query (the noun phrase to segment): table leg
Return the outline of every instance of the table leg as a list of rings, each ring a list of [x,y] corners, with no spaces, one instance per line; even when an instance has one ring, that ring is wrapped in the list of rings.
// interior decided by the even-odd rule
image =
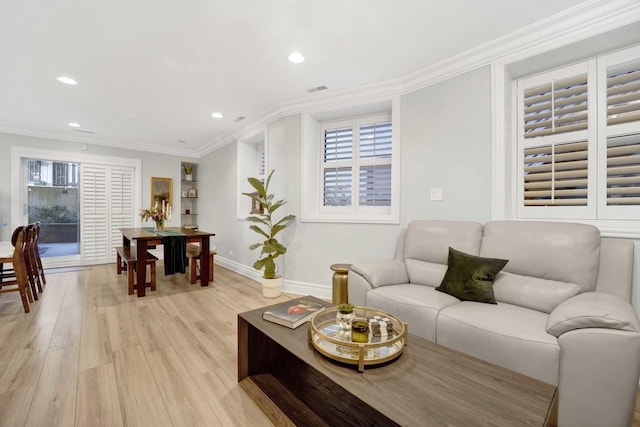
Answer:
[[[210,278],[209,277],[209,255],[210,251],[209,236],[205,236],[201,238],[200,253],[200,263],[201,269],[200,274],[201,286],[208,286]]]
[[[138,239],[137,243],[136,266],[137,292],[137,297],[145,297],[146,272],[146,262],[147,242],[143,239]]]

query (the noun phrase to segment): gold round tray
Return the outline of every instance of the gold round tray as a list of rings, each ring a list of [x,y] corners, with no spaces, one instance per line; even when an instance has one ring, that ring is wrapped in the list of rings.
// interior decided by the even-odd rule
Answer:
[[[358,371],[363,372],[365,366],[379,364],[393,360],[401,354],[407,342],[407,324],[401,321],[394,316],[382,310],[365,307],[356,307],[354,311],[357,321],[361,319],[366,321],[373,316],[378,316],[391,320],[393,331],[385,337],[374,336],[370,327],[368,343],[351,342],[351,330],[345,331],[340,329],[336,319],[338,312],[338,307],[332,307],[317,313],[309,323],[309,339],[316,350],[327,357],[344,363],[358,365]]]

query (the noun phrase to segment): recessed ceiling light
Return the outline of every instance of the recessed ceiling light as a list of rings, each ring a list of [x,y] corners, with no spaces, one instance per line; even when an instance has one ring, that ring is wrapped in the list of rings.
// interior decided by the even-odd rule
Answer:
[[[298,64],[304,62],[305,58],[303,55],[298,52],[293,52],[288,56],[288,60],[293,63],[296,64]]]
[[[223,116],[222,114],[218,112],[215,112],[211,114],[212,117],[216,119],[220,119],[224,117]]]
[[[77,81],[70,77],[64,76],[60,76],[56,78],[60,82],[69,85],[77,85],[78,83]]]
[[[76,128],[79,128],[80,126],[80,124],[74,122],[70,122],[69,124],[68,122],[68,126]]]

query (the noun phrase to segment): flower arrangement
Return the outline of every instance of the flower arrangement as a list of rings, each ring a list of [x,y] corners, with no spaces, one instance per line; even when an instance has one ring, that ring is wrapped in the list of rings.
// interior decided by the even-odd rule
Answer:
[[[140,210],[139,214],[142,221],[152,219],[156,224],[156,229],[162,230],[164,227],[164,220],[171,220],[172,216],[172,208],[170,204],[166,204],[164,200],[160,206],[157,201],[154,207],[147,209]]]

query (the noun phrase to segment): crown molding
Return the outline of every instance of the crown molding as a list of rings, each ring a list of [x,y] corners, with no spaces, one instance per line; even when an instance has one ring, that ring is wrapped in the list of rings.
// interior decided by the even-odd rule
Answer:
[[[411,74],[404,79],[405,94],[450,78],[496,62],[508,63],[548,51],[609,31],[640,20],[640,3],[635,0],[594,0],[581,4],[504,36],[498,38]]]

